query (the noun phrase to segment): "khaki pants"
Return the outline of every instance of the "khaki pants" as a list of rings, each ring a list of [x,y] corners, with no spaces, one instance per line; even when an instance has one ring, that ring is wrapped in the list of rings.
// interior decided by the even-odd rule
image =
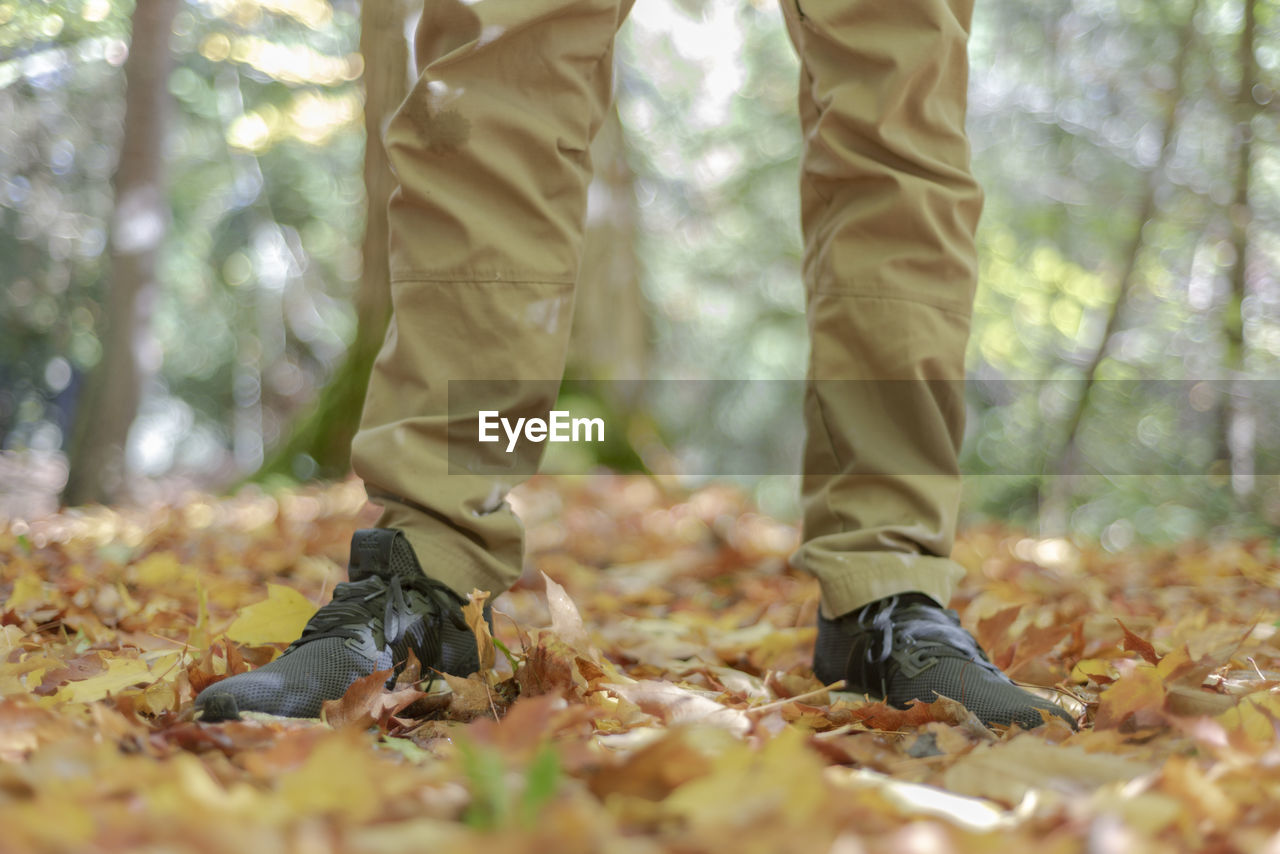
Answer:
[[[974,237],[982,195],[971,174],[964,125],[970,0],[782,0],[788,29],[802,61],[799,106],[805,140],[801,191],[805,281],[811,352],[805,408],[804,542],[795,561],[820,579],[824,611],[831,617],[887,595],[917,589],[946,604],[962,571],[950,558],[960,487],[957,459],[964,410],[958,397],[976,272]],[[393,318],[370,382],[361,428],[353,444],[353,467],[384,511],[380,525],[405,529],[427,573],[464,593],[474,587],[500,592],[516,581],[522,568],[522,528],[502,498],[521,477],[449,474],[447,394],[449,380],[546,381],[511,383],[504,409],[547,410],[564,367],[591,170],[588,149],[611,98],[612,44],[631,0],[428,0],[415,42],[419,79],[387,130],[387,145],[400,185],[390,204]]]

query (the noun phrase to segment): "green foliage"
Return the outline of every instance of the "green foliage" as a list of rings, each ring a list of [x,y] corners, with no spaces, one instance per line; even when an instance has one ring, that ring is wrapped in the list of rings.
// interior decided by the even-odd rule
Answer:
[[[171,220],[160,264],[160,295],[153,309],[152,340],[137,342],[154,370],[134,436],[132,464],[142,474],[186,471],[204,473],[254,465],[337,364],[355,327],[349,298],[358,276],[363,197],[357,44],[357,4],[307,0],[264,4],[237,1],[186,4],[174,27],[173,112],[167,163]],[[20,52],[0,55],[0,111],[14,118],[0,135],[0,254],[10,260],[0,271],[0,432],[5,447],[52,451],[64,444],[84,378],[100,358],[114,172],[123,106],[121,65],[126,55],[131,4],[90,1],[0,4],[1,52],[17,43]]]
[[[516,788],[511,785],[508,763],[505,753],[497,747],[473,742],[464,738],[456,738],[456,742],[471,796],[463,821],[470,827],[481,830],[498,830],[514,824],[529,829],[537,824],[540,810],[555,796],[563,777],[557,751],[546,741],[538,746],[524,771],[523,784]]]

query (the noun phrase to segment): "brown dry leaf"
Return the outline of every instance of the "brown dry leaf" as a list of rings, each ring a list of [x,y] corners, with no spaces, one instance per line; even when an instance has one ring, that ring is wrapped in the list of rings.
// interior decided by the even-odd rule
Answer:
[[[1022,605],[1014,605],[1003,609],[991,616],[981,619],[977,625],[976,636],[981,647],[992,655],[994,661],[1003,668],[1007,666],[1012,655],[1008,638],[1009,630],[1023,609]]]
[[[705,731],[696,728],[682,727],[670,731],[664,736],[600,768],[591,775],[587,784],[593,794],[602,799],[614,794],[652,801],[660,801],[681,785],[704,776],[712,770],[712,760],[704,748],[710,739]]]
[[[1137,651],[1142,658],[1148,663],[1154,665],[1159,663],[1160,658],[1151,643],[1141,638],[1134,633],[1121,621],[1117,619],[1117,623],[1121,626],[1124,636],[1123,648],[1127,651]]]
[[[741,736],[750,730],[750,720],[743,710],[726,707],[707,696],[668,682],[642,681],[631,684],[607,684],[600,687],[633,703],[647,713],[656,716],[666,725],[702,724],[722,728]]]
[[[522,694],[535,695],[550,691],[562,693],[584,699],[594,688],[593,680],[598,681],[599,674],[607,672],[597,663],[580,655],[578,649],[566,643],[554,631],[542,631],[534,646],[517,670],[516,679]]]
[[[1044,627],[1030,626],[1018,640],[1014,648],[1013,659],[1005,671],[1016,678],[1019,671],[1030,663],[1052,651],[1059,643],[1073,633],[1073,626],[1051,625]]]
[[[1166,691],[1163,681],[1155,667],[1147,665],[1138,665],[1122,675],[1100,694],[1098,711],[1094,724],[1097,729],[1117,728],[1132,718],[1135,727],[1157,725],[1163,721]]]
[[[463,608],[464,617],[476,640],[481,671],[487,673],[493,669],[496,656],[496,650],[488,623],[484,618],[483,608],[490,595],[488,591],[473,589],[468,597],[468,603]]]
[[[362,729],[375,725],[385,729],[389,718],[426,695],[412,686],[400,688],[394,691],[387,691],[386,684],[394,671],[388,669],[375,672],[354,682],[340,699],[325,701],[322,705],[321,719],[335,729],[350,727]]]
[[[562,586],[543,573],[547,604],[551,618],[551,631],[565,643],[574,648],[585,651],[591,647],[580,611]]]
[[[1134,780],[1155,770],[1155,765],[1104,753],[1089,753],[1078,745],[1048,744],[1032,734],[1023,734],[1007,741],[979,747],[956,760],[943,775],[945,786],[952,792],[991,799],[1014,807],[1031,791],[1069,795],[1085,794],[1111,783]]]
[[[499,699],[494,690],[481,673],[474,673],[464,678],[445,673],[441,675],[452,691],[452,695],[448,708],[449,717],[454,720],[468,721],[478,717],[497,717]]]
[[[848,707],[841,711],[830,714],[832,721],[856,723],[868,729],[887,731],[898,731],[936,722],[973,729],[976,724],[977,729],[985,733],[985,728],[962,704],[945,697],[940,697],[929,703],[916,700],[906,709],[899,709],[882,702],[874,702],[855,707]]]

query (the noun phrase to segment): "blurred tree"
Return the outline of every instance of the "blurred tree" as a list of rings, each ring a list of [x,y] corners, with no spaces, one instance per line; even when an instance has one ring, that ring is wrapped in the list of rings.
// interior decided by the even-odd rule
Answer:
[[[1254,490],[1256,413],[1246,376],[1248,342],[1246,338],[1244,308],[1249,293],[1251,219],[1250,192],[1254,167],[1254,122],[1263,117],[1263,107],[1258,102],[1259,71],[1256,48],[1258,0],[1241,0],[1243,6],[1237,58],[1239,78],[1235,93],[1234,164],[1231,196],[1226,215],[1230,231],[1231,260],[1228,278],[1230,285],[1223,311],[1222,324],[1226,344],[1223,369],[1227,379],[1221,403],[1221,459],[1228,460],[1232,488],[1237,499],[1244,505]]]
[[[361,249],[362,273],[354,299],[357,319],[355,337],[340,367],[321,390],[315,403],[300,417],[287,438],[254,476],[258,479],[281,474],[296,478],[338,477],[350,470],[350,443],[358,427],[369,375],[386,333],[390,310],[387,208],[396,183],[382,140],[386,123],[408,93],[411,73],[405,29],[410,4],[402,0],[364,0],[361,11],[360,51],[364,59],[364,118],[365,134],[364,181],[366,190],[365,227]]]
[[[145,373],[152,369],[143,363],[142,352],[151,342],[151,319],[156,288],[157,257],[169,223],[169,205],[165,181],[165,146],[170,97],[167,84],[171,62],[170,41],[178,0],[139,0],[133,13],[129,55],[124,69],[126,83],[124,133],[114,181],[115,203],[110,232],[111,258],[109,286],[106,296],[106,328],[101,337],[103,354],[77,412],[71,445],[69,478],[63,496],[65,503],[109,502],[118,495],[125,479],[125,445],[140,403]]]
[[[1094,350],[1081,371],[1082,384],[1075,402],[1064,419],[1063,437],[1057,453],[1055,477],[1047,477],[1042,482],[1039,529],[1044,536],[1062,536],[1069,527],[1069,501],[1073,488],[1078,488],[1078,473],[1081,466],[1078,444],[1078,436],[1082,420],[1089,409],[1099,369],[1122,326],[1126,311],[1151,230],[1151,221],[1157,214],[1157,200],[1168,179],[1166,172],[1168,162],[1173,153],[1186,94],[1188,63],[1197,43],[1195,26],[1202,0],[1195,0],[1178,30],[1178,51],[1171,64],[1172,83],[1161,122],[1161,134],[1156,162],[1146,171],[1132,231],[1120,252],[1121,267],[1103,328]]]

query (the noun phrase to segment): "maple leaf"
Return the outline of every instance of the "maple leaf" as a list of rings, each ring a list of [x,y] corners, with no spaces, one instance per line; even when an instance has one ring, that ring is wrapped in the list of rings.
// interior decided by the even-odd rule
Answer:
[[[385,686],[394,671],[389,669],[374,672],[352,683],[340,699],[324,701],[320,717],[335,729],[350,727],[362,729],[375,725],[385,730],[389,719],[395,714],[426,695],[412,686],[390,691]]]
[[[267,584],[267,598],[245,608],[227,630],[226,636],[235,642],[250,645],[259,645],[291,642],[299,636],[308,621],[318,610],[314,604],[295,589],[277,584]]]
[[[1164,719],[1163,711],[1166,697],[1164,682],[1156,668],[1148,665],[1140,665],[1133,668],[1102,691],[1094,724],[1097,729],[1117,728],[1133,718],[1133,724],[1137,727],[1160,724]]]
[[[1127,651],[1137,651],[1142,658],[1148,663],[1154,665],[1159,663],[1160,657],[1156,652],[1152,644],[1136,635],[1118,618],[1116,621],[1121,627],[1124,633],[1123,648]]]
[[[978,621],[976,635],[980,645],[992,656],[992,660],[1003,669],[1008,667],[1014,651],[1009,649],[1008,636],[1009,630],[1023,609],[1022,605],[1015,605],[1003,609],[991,616]]]
[[[944,696],[928,703],[914,699],[906,709],[900,709],[881,702],[870,703],[848,709],[845,713],[848,721],[860,724],[869,729],[892,731],[921,727],[926,724],[935,722],[970,727],[975,721],[980,729],[985,729],[972,713],[960,703]]]

